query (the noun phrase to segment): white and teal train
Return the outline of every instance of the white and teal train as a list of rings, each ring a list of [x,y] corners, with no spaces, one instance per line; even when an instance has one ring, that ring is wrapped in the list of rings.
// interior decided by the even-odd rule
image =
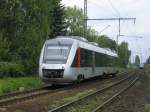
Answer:
[[[39,64],[39,75],[42,81],[48,84],[62,84],[71,83],[82,80],[91,78],[96,76],[114,74],[118,72],[114,64],[118,56],[117,55],[114,51],[112,51],[109,49],[99,47],[96,43],[92,42],[88,42],[85,38],[74,36],[67,36],[69,37],[64,36],[60,36],[53,39],[47,40],[44,45],[41,51],[40,59]]]

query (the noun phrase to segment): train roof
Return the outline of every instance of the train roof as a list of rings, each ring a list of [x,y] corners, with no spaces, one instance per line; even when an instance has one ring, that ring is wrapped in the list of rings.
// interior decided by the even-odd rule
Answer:
[[[97,43],[93,42],[90,42],[86,39],[82,37],[76,36],[59,36],[54,39],[47,40],[48,43],[52,43],[56,40],[62,40],[59,42],[63,42],[65,44],[72,44],[73,42],[77,42],[80,47],[88,50],[94,51],[100,53],[106,54],[114,57],[118,57],[118,56],[115,51],[111,50],[108,48],[103,48],[99,47]]]

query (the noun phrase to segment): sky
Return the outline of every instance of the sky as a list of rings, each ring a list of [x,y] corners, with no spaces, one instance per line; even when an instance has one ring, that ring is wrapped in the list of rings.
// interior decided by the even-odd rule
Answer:
[[[126,21],[125,20],[121,21],[121,35],[125,35],[127,36],[119,37],[119,43],[125,41],[129,43],[129,47],[132,52],[131,61],[133,62],[134,59],[137,54],[141,57],[140,58],[142,61],[143,62],[149,57],[150,53],[150,27],[150,0],[87,0],[88,2],[88,18],[119,18],[117,17],[126,18],[136,18],[136,21],[134,25],[134,22],[132,20]],[[118,21],[88,21],[88,26],[90,26],[92,27],[102,35],[107,35],[111,38],[115,40],[118,33]],[[72,7],[76,5],[77,7],[82,8],[84,7],[84,0],[62,0],[62,4],[64,4],[67,8],[68,6]],[[104,29],[105,29],[103,32],[101,31]],[[104,28],[108,27],[107,28],[107,29]]]

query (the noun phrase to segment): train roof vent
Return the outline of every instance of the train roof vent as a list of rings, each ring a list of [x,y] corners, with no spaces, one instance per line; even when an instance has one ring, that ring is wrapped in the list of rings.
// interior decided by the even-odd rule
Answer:
[[[70,38],[76,39],[82,41],[88,42],[88,40],[82,37],[78,36],[73,36]]]
[[[90,42],[92,45],[99,46],[98,43],[94,42]]]

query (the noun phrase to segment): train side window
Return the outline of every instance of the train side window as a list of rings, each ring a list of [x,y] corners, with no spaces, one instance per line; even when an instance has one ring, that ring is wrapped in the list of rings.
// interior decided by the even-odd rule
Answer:
[[[96,67],[111,67],[116,65],[117,63],[117,58],[112,56],[100,53],[97,53],[96,51],[95,56],[95,63]]]
[[[109,60],[107,55],[100,53],[96,53],[95,58],[95,63],[96,67],[101,67],[108,66]]]
[[[92,51],[91,51],[81,48],[80,55],[80,67],[92,67],[92,62],[93,64],[92,59]],[[72,66],[73,67],[77,67],[78,63],[78,51],[76,51],[76,54],[73,61]]]
[[[92,51],[87,50],[85,49],[81,49],[81,67],[92,67]]]
[[[98,53],[96,51],[95,59],[95,63],[96,67],[101,67],[103,62],[102,61],[102,56]]]
[[[109,65],[112,66],[116,66],[117,62],[117,58],[112,56],[109,56]]]

